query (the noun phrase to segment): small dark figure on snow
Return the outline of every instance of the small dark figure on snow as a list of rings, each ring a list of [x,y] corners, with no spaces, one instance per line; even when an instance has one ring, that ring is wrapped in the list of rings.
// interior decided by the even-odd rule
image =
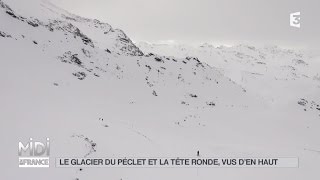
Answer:
[[[197,155],[199,158],[200,154],[199,149],[197,152]]]

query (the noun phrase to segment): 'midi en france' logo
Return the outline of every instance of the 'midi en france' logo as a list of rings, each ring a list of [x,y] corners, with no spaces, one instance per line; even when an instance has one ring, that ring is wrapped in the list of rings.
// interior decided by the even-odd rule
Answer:
[[[49,163],[50,147],[49,138],[47,138],[45,143],[35,141],[31,138],[30,137],[30,141],[25,144],[21,142],[19,142],[19,147],[18,151],[19,159],[19,167],[49,167]]]

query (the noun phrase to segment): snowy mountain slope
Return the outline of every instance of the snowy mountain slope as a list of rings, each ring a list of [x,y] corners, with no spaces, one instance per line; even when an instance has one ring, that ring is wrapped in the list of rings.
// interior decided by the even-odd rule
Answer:
[[[137,48],[127,36],[124,32],[118,29],[113,29],[109,24],[100,22],[101,21],[83,18],[69,13],[53,5],[47,1],[43,1],[39,2],[39,0],[27,1],[12,0],[8,3],[12,3],[12,7],[17,9],[15,13],[12,9],[2,2],[3,11],[12,17],[23,22],[25,22],[34,27],[44,27],[51,31],[63,29],[63,30],[73,34],[77,37],[80,37],[84,43],[88,43],[92,46],[93,40],[95,44],[98,44],[100,48],[111,51],[115,51],[115,53],[122,53],[130,55],[143,55],[141,51]],[[86,37],[90,34],[90,38]],[[38,9],[36,11],[33,9]]]
[[[179,58],[142,53],[121,30],[111,30],[111,25],[73,15],[45,1],[33,0],[34,1],[0,0],[0,44],[1,54],[0,79],[1,85],[0,102],[1,136],[6,138],[1,153],[6,155],[1,159],[8,164],[1,164],[1,179],[19,179],[23,178],[44,179],[197,179],[232,179],[239,178],[243,179],[312,178],[317,174],[319,154],[318,131],[320,124],[314,102],[300,100],[302,105],[291,105],[287,108],[274,108],[266,104],[263,100],[227,78],[216,68],[211,67],[195,58]],[[281,156],[300,157],[301,165],[300,169],[276,170],[256,169],[190,169],[83,169],[64,169],[54,168],[54,157],[127,157],[131,156],[170,157],[195,156],[198,149],[202,156]],[[43,170],[18,169],[17,164],[17,145],[19,140],[26,141],[30,137],[38,139],[51,138],[51,168]],[[303,108],[312,108],[313,114],[306,113]],[[265,178],[260,177],[268,172]]]
[[[155,86],[168,86],[165,84],[173,85],[176,87],[184,86],[189,88],[199,90],[203,88],[193,88],[197,85],[204,86],[203,90],[207,90],[206,86],[211,86],[212,88],[225,90],[224,86],[234,86],[234,88],[229,88],[231,93],[238,94],[245,94],[242,88],[233,84],[230,80],[224,77],[217,71],[207,65],[202,63],[197,59],[179,59],[177,60],[173,58],[157,56],[150,54],[142,57],[139,49],[133,51],[128,49],[124,50],[121,46],[115,45],[115,51],[120,50],[124,53],[115,52],[106,50],[104,45],[91,40],[91,36],[86,35],[76,26],[67,20],[63,19],[67,16],[62,14],[62,18],[48,19],[47,22],[57,22],[49,25],[39,20],[38,25],[35,27],[29,23],[30,19],[11,11],[18,19],[13,17],[6,12],[9,11],[4,8],[3,17],[3,21],[6,26],[1,27],[3,33],[10,34],[11,38],[7,36],[4,40],[11,40],[27,42],[29,41],[32,46],[38,47],[45,54],[49,53],[49,57],[70,65],[74,68],[84,72],[74,75],[79,79],[85,79],[87,74],[95,77],[99,77],[101,73],[113,74],[118,79],[133,79],[143,81],[145,86],[151,89]],[[119,43],[124,42],[118,39],[116,40],[107,35],[105,42],[113,45]],[[92,27],[85,22],[80,26],[89,26],[85,28],[95,30],[97,27]],[[134,46],[129,38],[126,46]],[[138,56],[126,56],[129,52]],[[217,86],[219,80],[224,82]],[[106,27],[102,27],[97,30],[98,32]],[[113,41],[121,41],[114,44]],[[74,24],[79,24],[82,22],[77,22]],[[11,27],[15,27],[13,31]]]
[[[319,81],[317,80],[320,73],[320,64],[317,56],[312,56],[308,53],[300,50],[295,50],[285,49],[275,46],[256,47],[242,44],[230,47],[221,46],[219,47],[215,47],[207,43],[197,47],[175,44],[171,45],[165,44],[149,44],[141,41],[138,46],[146,52],[153,52],[159,54],[166,54],[181,57],[191,56],[199,58],[210,65],[218,68],[225,76],[229,77],[238,84],[248,89],[248,90],[256,93],[272,102],[279,101],[279,103],[305,96],[319,95]]]

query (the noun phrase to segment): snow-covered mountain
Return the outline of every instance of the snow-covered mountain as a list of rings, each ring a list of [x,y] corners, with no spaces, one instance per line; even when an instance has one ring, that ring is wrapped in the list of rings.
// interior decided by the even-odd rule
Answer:
[[[123,31],[113,28],[107,23],[74,15],[53,5],[49,1],[34,0],[30,1],[12,0],[0,0],[0,44],[1,54],[0,79],[1,85],[0,102],[1,136],[5,138],[2,150],[3,158],[1,179],[19,179],[23,178],[44,179],[196,179],[298,179],[314,179],[317,174],[320,144],[318,142],[320,122],[319,96],[319,76],[308,70],[302,71],[296,67],[306,68],[317,62],[304,61],[305,56],[289,51],[271,53],[279,49],[273,49],[262,51],[247,47],[223,48],[201,47],[204,55],[187,50],[188,57],[179,58],[177,54],[168,54],[137,47]],[[248,169],[102,169],[65,169],[53,168],[42,170],[19,169],[17,165],[17,143],[22,140],[28,140],[29,137],[38,138],[51,137],[51,157],[156,157],[166,157],[195,156],[198,149],[204,157],[223,156],[247,156],[300,157],[301,168],[284,170]],[[263,86],[272,96],[280,85],[288,86],[284,81],[296,79],[306,82],[305,86],[297,87],[304,84],[293,84],[290,88],[296,92],[301,89],[309,93],[298,96],[284,105],[275,106],[255,88],[254,82],[266,83],[268,79],[251,81],[270,66],[263,60],[275,56],[282,57],[281,53],[294,58],[291,68],[281,64],[278,71],[286,74],[276,74],[280,82],[272,87]],[[242,78],[244,69],[252,65],[253,69],[247,69],[247,80],[240,81],[232,76],[240,67]],[[207,57],[218,60],[212,65]],[[236,62],[230,68],[226,62]],[[215,52],[211,57],[205,54]]]
[[[274,102],[287,102],[289,99],[294,101],[301,96],[310,96],[311,99],[319,95],[320,58],[305,50],[284,49],[277,46],[268,46],[260,47],[241,44],[229,47],[225,46],[220,46],[216,47],[210,44],[206,43],[199,46],[191,46],[179,44],[153,44],[141,42],[137,44],[143,51],[170,55],[177,57],[197,57],[212,66],[216,67],[226,76],[230,78],[238,84],[255,93],[269,101]]]

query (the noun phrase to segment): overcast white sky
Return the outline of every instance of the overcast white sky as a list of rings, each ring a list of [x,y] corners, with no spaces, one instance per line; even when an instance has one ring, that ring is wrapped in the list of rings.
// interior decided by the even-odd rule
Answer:
[[[244,41],[262,43],[271,43],[294,47],[307,46],[319,47],[320,37],[320,0],[49,0],[54,4],[71,12],[85,17],[94,18],[110,24],[115,28],[119,28],[123,30],[135,41],[140,41],[157,42],[170,40],[174,40],[178,42],[191,43],[212,42],[218,44],[231,44],[234,42]],[[289,27],[289,13],[301,11],[301,29]]]

